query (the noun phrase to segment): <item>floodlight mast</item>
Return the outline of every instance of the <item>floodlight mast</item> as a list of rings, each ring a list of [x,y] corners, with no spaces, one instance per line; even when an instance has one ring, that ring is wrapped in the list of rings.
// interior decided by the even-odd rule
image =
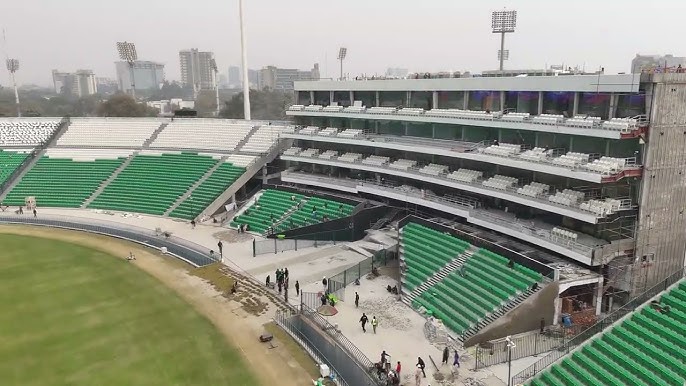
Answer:
[[[505,10],[501,11],[496,11],[492,12],[492,32],[501,34],[501,44],[499,54],[499,69],[502,73],[504,69],[504,60],[510,56],[506,54],[505,47],[505,34],[515,32],[517,11],[513,10]]]
[[[339,80],[343,80],[344,79],[343,72],[343,61],[345,58],[347,54],[347,48],[343,47],[342,46],[339,50],[338,59],[340,62],[340,76]]]
[[[135,45],[136,44],[125,41],[123,42],[117,42],[116,44],[120,59],[125,61],[129,64],[130,75],[131,93],[133,98],[135,99],[135,89],[134,68],[135,62],[137,59],[137,55]]]
[[[211,59],[210,62],[210,66],[213,71],[214,71],[215,77],[215,82],[214,82],[216,94],[216,106],[217,104],[216,113],[217,117],[219,116],[220,108],[219,92],[218,73],[218,68],[215,59]]]
[[[17,111],[17,117],[21,117],[21,112],[19,98],[18,90],[15,76],[15,72],[19,70],[19,62],[17,59],[13,59],[7,58],[6,63],[7,69],[10,73],[13,84],[14,90],[16,107]]]
[[[249,94],[249,81],[247,59],[247,53],[246,36],[244,23],[243,6],[243,0],[239,0],[239,12],[241,40],[241,50],[243,78],[243,88],[244,110],[244,119],[249,120],[251,119],[250,103]]]

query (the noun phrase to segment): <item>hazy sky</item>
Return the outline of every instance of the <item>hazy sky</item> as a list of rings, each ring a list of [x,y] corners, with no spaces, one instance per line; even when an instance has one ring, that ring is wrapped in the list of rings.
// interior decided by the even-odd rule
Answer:
[[[630,62],[636,53],[670,53],[686,57],[683,29],[686,0],[568,0],[512,0],[508,1],[474,0],[245,0],[249,68],[271,65],[309,69],[316,62],[320,62],[323,76],[338,76],[337,51],[341,44],[349,49],[344,71],[352,75],[383,73],[387,67],[400,67],[415,71],[466,70],[476,72],[497,67],[498,36],[490,32],[490,11],[509,7],[518,11],[517,33],[508,35],[506,44],[511,54],[505,68],[542,68],[549,64],[584,65],[588,71],[602,66],[610,73],[629,71]],[[229,66],[241,63],[237,0],[9,0],[2,3],[0,22],[7,32],[7,46],[2,45],[3,63],[6,50],[22,64],[17,76],[19,83],[51,84],[51,70],[73,71],[81,68],[94,70],[97,76],[114,78],[115,42],[121,40],[135,42],[140,59],[164,62],[167,79],[180,79],[178,49],[195,47],[215,52],[220,71],[225,74]],[[0,84],[7,85],[10,77],[2,65]]]

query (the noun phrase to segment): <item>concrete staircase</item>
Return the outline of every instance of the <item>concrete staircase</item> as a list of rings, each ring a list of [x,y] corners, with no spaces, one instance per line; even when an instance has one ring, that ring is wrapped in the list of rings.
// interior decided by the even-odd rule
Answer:
[[[236,146],[235,151],[240,151],[245,144],[249,141],[252,136],[261,126],[259,125],[254,125],[245,137],[240,141],[238,143]]]
[[[460,340],[463,342],[478,333],[482,329],[515,308],[524,301],[542,288],[542,283],[540,283],[535,290],[530,288],[513,297],[499,308],[479,321],[473,326],[462,334]]]
[[[167,217],[167,216],[187,199],[192,195],[193,191],[208,179],[226,160],[228,157],[224,156],[213,166],[198,180],[181,196],[167,209],[163,216]]]
[[[164,129],[165,128],[167,127],[168,123],[162,123],[153,133],[143,144],[142,148],[148,148],[152,143]]]
[[[466,250],[436,272],[423,283],[408,294],[401,294],[402,301],[409,306],[411,306],[412,302],[420,295],[434,285],[441,281],[451,273],[458,270],[472,255],[478,251],[478,247],[472,246]]]
[[[128,157],[108,178],[100,184],[100,185],[86,201],[82,204],[80,208],[85,208],[92,203],[112,181],[129,165],[134,157],[139,154],[140,151],[134,151],[133,154]]]

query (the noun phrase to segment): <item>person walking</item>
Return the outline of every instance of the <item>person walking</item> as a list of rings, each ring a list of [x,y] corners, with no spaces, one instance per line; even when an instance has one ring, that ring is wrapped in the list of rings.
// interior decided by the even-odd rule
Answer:
[[[220,257],[223,257],[223,244],[221,240],[220,239],[217,244],[220,255]]]
[[[415,374],[415,385],[417,386],[421,386],[421,378],[422,380],[421,374],[422,374],[424,370],[419,367],[421,366],[417,365],[417,368]]]
[[[287,268],[286,269],[285,267],[284,272],[285,279],[288,279],[289,277],[289,272]]]
[[[366,333],[366,326],[365,328],[367,321],[368,323],[368,318],[364,312],[361,318],[360,317],[360,322],[362,327],[363,333]]]
[[[460,367],[459,360],[459,355],[457,351],[458,350],[454,350],[454,357],[453,366]]]
[[[426,378],[425,369],[425,363],[421,357],[418,357],[417,365],[421,371],[424,378]]]
[[[194,219],[190,221],[190,223],[192,227],[192,229],[195,229],[196,225],[196,223]]]
[[[298,280],[296,280],[295,287],[296,291],[296,295],[299,296],[300,288],[300,286]]]
[[[540,334],[544,334],[545,326],[545,320],[546,319],[542,318],[540,320]]]
[[[387,361],[387,358],[391,356],[387,354],[385,350],[383,350],[380,357],[381,357],[381,363],[382,367]]]
[[[374,315],[371,321],[371,324],[373,329],[373,333],[376,334],[376,330],[378,325],[378,321]]]
[[[269,287],[270,283],[270,275],[267,275],[265,283],[266,288],[267,287]]]
[[[355,293],[355,307],[358,308],[359,304],[359,295],[356,291]]]
[[[37,211],[34,207],[33,212],[34,218],[37,217]]]
[[[447,346],[446,346],[443,351],[442,360],[442,365],[444,364],[448,364],[449,356],[449,350]]]
[[[401,362],[399,361],[397,361],[397,365],[396,366],[395,371],[397,375],[398,379],[400,379],[401,369]]]

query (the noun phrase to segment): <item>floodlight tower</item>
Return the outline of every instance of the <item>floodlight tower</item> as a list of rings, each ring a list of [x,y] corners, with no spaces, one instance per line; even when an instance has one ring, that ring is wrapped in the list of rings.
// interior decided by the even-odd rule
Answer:
[[[17,117],[21,117],[21,112],[19,98],[17,85],[15,75],[16,71],[18,71],[19,67],[19,61],[16,59],[12,59],[8,58],[6,61],[7,70],[10,72],[12,81],[13,83],[17,113]]]
[[[244,109],[244,119],[249,120],[251,119],[250,105],[249,92],[249,81],[247,59],[247,49],[245,28],[244,24],[243,5],[243,0],[239,0],[239,16],[240,22],[241,44],[241,49],[243,77],[243,87]]]
[[[343,74],[343,62],[347,54],[347,48],[343,47],[339,48],[338,59],[340,62],[340,79],[338,80],[342,80],[344,79]]]
[[[128,63],[130,71],[131,89],[131,93],[133,98],[135,99],[135,90],[134,67],[135,62],[137,59],[137,55],[135,45],[136,44],[124,41],[125,42],[117,42],[116,44],[120,59],[125,61]]]
[[[501,46],[498,53],[499,63],[499,70],[502,72],[504,68],[504,60],[509,59],[509,52],[504,49],[505,39],[505,34],[515,32],[517,11],[511,10],[505,10],[501,11],[496,11],[492,12],[492,32],[501,34]]]
[[[216,114],[218,117],[219,115],[220,110],[219,97],[219,89],[218,76],[219,78],[218,71],[219,73],[216,61],[213,57],[211,60],[210,58],[210,66],[213,71],[215,75],[215,80],[216,102],[217,107]]]

